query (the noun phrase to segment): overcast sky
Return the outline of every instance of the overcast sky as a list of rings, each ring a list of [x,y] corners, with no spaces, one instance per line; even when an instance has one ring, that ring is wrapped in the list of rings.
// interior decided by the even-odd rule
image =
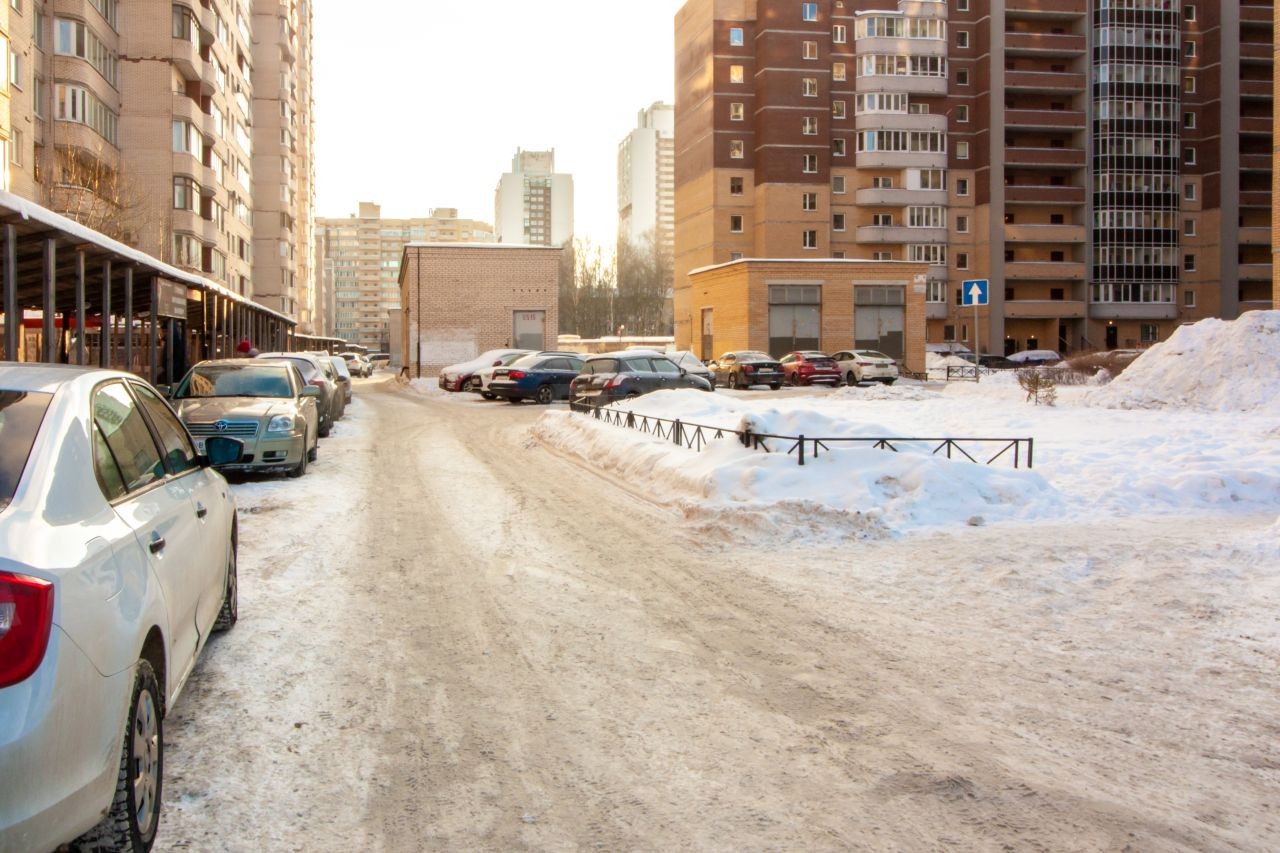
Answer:
[[[618,143],[635,125],[636,113],[655,101],[673,101],[673,19],[684,0],[642,0],[638,3],[615,3],[608,0],[490,0],[484,3],[435,0],[315,0],[314,68],[317,123],[317,216],[340,218],[356,212],[359,201],[379,202],[388,217],[426,216],[432,207],[457,207],[462,217],[494,222],[493,192],[518,147],[533,150],[555,148],[557,171],[571,173],[575,181],[576,233],[609,246],[616,236],[616,155]]]

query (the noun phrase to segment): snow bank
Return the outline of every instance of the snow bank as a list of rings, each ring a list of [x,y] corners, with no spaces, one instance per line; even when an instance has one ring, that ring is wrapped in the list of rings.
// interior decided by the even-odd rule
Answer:
[[[1227,412],[1270,410],[1280,414],[1280,311],[1254,311],[1234,321],[1210,319],[1178,328],[1168,340],[1152,347],[1110,384],[1085,396],[1089,405],[1112,408],[1191,408]]]
[[[927,352],[926,357],[926,374],[930,380],[947,380],[947,367],[962,368],[973,368],[974,362],[956,356]]]

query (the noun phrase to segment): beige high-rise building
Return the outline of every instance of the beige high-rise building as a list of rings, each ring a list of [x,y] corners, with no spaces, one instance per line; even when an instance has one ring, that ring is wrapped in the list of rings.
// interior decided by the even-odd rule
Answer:
[[[675,170],[674,143],[674,106],[658,102],[639,113],[636,127],[620,142],[618,150],[618,240],[626,240],[638,246],[651,236],[659,247],[669,256],[674,250],[674,184]]]
[[[372,349],[387,351],[390,346],[389,312],[401,308],[398,278],[404,247],[410,243],[494,243],[494,229],[487,223],[459,218],[457,210],[452,208],[433,209],[429,217],[405,219],[382,219],[380,206],[374,203],[360,203],[358,215],[343,219],[320,218],[316,221],[317,251],[323,256],[322,289],[332,289],[333,309],[325,333]]]
[[[574,185],[572,175],[555,172],[555,151],[526,151],[519,148],[512,162],[512,170],[502,175],[495,191],[495,232],[497,242],[536,245],[560,246],[574,238]]]
[[[10,189],[9,171],[10,167],[12,133],[10,117],[10,87],[6,85],[0,95],[0,188],[6,190]],[[0,4],[4,6],[0,10],[0,41],[3,45],[6,53],[10,53],[10,38],[9,15],[12,4],[6,5]]]
[[[310,4],[304,0],[264,3],[259,0],[133,0],[34,0],[9,5],[11,48],[11,190],[166,261],[296,316],[313,272],[307,266],[314,249],[301,250],[311,216]],[[253,174],[268,158],[289,181]],[[291,248],[281,259],[279,232],[292,220],[287,236]],[[290,116],[283,116],[279,89],[289,89]],[[281,143],[280,130],[291,126],[297,143]],[[267,273],[255,260],[265,252],[275,262]],[[267,128],[274,128],[276,150],[271,152]],[[272,12],[255,16],[254,2]],[[293,187],[288,199],[281,185]]]

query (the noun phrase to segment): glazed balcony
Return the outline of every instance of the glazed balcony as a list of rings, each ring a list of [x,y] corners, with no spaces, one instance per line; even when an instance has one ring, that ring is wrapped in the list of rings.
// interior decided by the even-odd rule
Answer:
[[[1079,225],[1055,224],[1040,224],[1006,224],[1004,228],[1006,242],[1048,244],[1083,244],[1087,238],[1085,226]]]
[[[931,113],[922,114],[869,112],[855,115],[855,130],[894,130],[946,132],[948,128],[947,115]]]
[[[1004,302],[1004,316],[1008,319],[1084,319],[1087,314],[1087,306],[1084,301],[1068,300],[1009,300]]]
[[[942,39],[915,39],[888,37],[864,37],[855,40],[854,49],[857,55],[933,56],[940,57],[948,56],[948,43]]]

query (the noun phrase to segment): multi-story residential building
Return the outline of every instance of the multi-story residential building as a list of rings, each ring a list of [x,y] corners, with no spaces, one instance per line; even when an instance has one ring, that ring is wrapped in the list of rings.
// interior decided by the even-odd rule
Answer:
[[[314,332],[314,182],[311,77],[311,3],[306,0],[253,0],[253,30],[257,35],[254,46],[253,71],[254,278],[255,298],[264,304],[298,319],[301,333]]]
[[[11,60],[5,71],[5,85],[0,88],[0,189],[10,190],[10,162],[14,152],[12,144],[12,131],[10,114],[11,82],[7,76],[19,60]],[[3,48],[3,55],[12,57],[9,21],[10,13],[13,3],[0,9],[0,44]]]
[[[261,277],[272,307],[296,314],[298,301],[283,302],[273,283],[312,275],[292,252],[292,269],[273,268],[274,277],[259,273],[254,247],[259,221],[277,227],[281,222],[281,181],[254,178],[256,135],[264,148],[271,143],[258,128],[281,128],[281,100],[269,93],[282,83],[286,48],[296,52],[295,64],[309,63],[310,4],[296,0],[269,3],[272,13],[258,16],[267,34],[254,34],[254,9],[250,0],[135,0],[26,0],[10,3],[12,142],[12,190],[183,269],[196,272],[250,297]],[[276,172],[294,172],[296,185],[311,187],[309,154],[286,165],[276,156]],[[312,116],[309,88],[290,120],[310,140]],[[308,38],[282,47],[280,17],[289,18]],[[311,193],[296,192],[291,217],[310,218]],[[255,60],[269,57],[277,50],[276,65],[255,70]],[[279,257],[278,241],[269,241],[272,260]],[[268,95],[255,102],[255,85]]]
[[[864,0],[860,2],[780,0],[690,0],[677,16],[677,179],[676,324],[678,340],[694,331],[687,271],[741,257],[840,257],[927,262],[928,339],[958,342],[989,352],[1137,346],[1167,337],[1176,324],[1262,306],[1271,271],[1266,251],[1271,160],[1271,3],[1161,0]],[[992,304],[976,313],[959,307],[962,281],[988,278]]]
[[[410,243],[490,243],[494,241],[493,228],[486,223],[459,218],[457,210],[452,208],[433,209],[429,217],[405,219],[383,219],[379,204],[361,202],[358,214],[345,219],[317,219],[317,255],[323,257],[322,289],[332,294],[332,309],[325,332],[372,349],[387,351],[390,345],[388,312],[401,308],[398,279],[404,247]]]
[[[656,103],[638,114],[637,128],[629,133],[621,142],[618,149],[618,240],[626,240],[638,246],[651,237],[660,249],[670,255],[674,248],[674,106],[662,103]]]
[[[574,189],[572,175],[555,172],[555,150],[537,152],[518,150],[512,161],[512,171],[502,175],[495,192],[495,233],[498,242],[534,245],[562,245],[572,239],[574,231]]]

